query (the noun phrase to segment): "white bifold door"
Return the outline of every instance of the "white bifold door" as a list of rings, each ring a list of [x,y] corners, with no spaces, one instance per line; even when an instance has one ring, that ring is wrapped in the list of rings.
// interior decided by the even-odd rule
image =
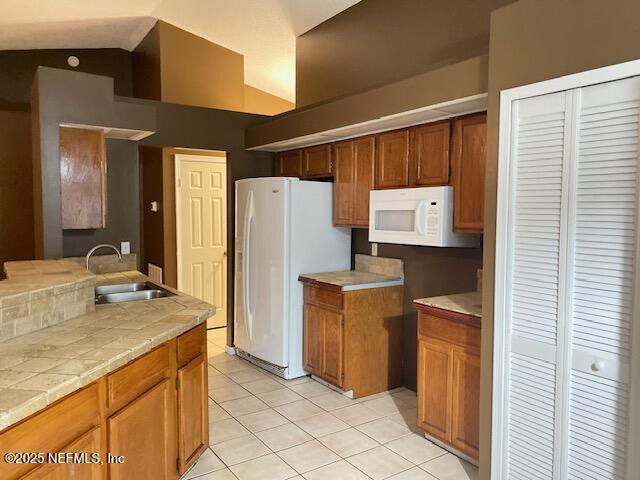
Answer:
[[[640,373],[633,369],[633,328],[640,328],[636,306],[636,281],[638,238],[638,152],[640,104],[640,77],[634,77],[595,85],[511,101],[508,164],[501,169],[499,200],[496,260],[496,315],[494,383],[493,479],[524,480],[579,480],[640,479],[640,472],[628,472],[632,391]]]

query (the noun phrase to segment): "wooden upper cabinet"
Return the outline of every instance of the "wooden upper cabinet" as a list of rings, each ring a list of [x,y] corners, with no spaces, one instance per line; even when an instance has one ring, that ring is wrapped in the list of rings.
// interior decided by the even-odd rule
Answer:
[[[484,190],[485,174],[486,113],[461,118],[454,121],[453,126],[452,173],[452,183],[454,190],[454,231],[474,233],[483,233]]]
[[[416,127],[411,130],[410,173],[412,186],[430,186],[445,185],[449,183],[450,163],[449,164],[451,130],[449,121],[445,121]]]
[[[370,191],[374,189],[374,171],[375,149],[375,137],[371,136],[354,140],[355,185],[354,190],[354,206],[352,226],[361,227],[368,227],[369,223],[369,201]]]
[[[335,225],[344,226],[351,226],[354,216],[355,176],[354,147],[354,142],[350,141],[338,143],[334,145],[333,154],[334,183],[333,192],[333,221]]]
[[[332,173],[331,144],[326,144],[303,149],[303,163],[302,176],[306,178],[330,177]]]
[[[184,473],[197,459],[202,452],[208,447],[209,438],[207,416],[208,405],[207,396],[207,365],[206,352],[201,354],[178,371],[178,428],[180,468],[180,474]]]
[[[409,183],[409,131],[405,129],[376,135],[377,141],[375,176],[375,189],[407,187]]]
[[[62,229],[94,229],[106,227],[106,205],[107,171],[106,150],[104,132],[99,129],[87,129],[60,127],[60,158]]]
[[[368,227],[369,221],[369,192],[373,190],[374,174],[375,136],[368,136],[363,138],[341,142],[334,145],[333,158],[334,184],[334,225],[357,227]]]
[[[302,162],[303,154],[302,150],[291,150],[293,151],[282,152],[278,153],[276,161],[276,176],[297,177],[302,177]]]

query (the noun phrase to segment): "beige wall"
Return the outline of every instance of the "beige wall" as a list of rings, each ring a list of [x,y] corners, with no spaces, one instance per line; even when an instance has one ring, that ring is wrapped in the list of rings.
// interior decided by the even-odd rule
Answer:
[[[640,2],[633,0],[612,0],[605,2],[598,0],[522,0],[517,3],[498,10],[492,14],[489,56],[489,104],[486,177],[483,298],[481,436],[480,479],[487,480],[490,474],[491,405],[494,280],[497,163],[498,152],[499,94],[500,90],[640,58]]]
[[[364,0],[323,23],[296,39],[296,102],[298,106],[304,106],[397,81],[436,68],[487,53],[489,43],[489,20],[491,11],[515,0],[394,0]]]
[[[244,106],[244,56],[238,53],[213,43],[165,22],[159,21],[161,80],[161,98],[163,102],[175,103],[231,110],[242,111]]]
[[[245,84],[244,87],[244,111],[247,113],[253,113],[267,115],[275,115],[295,109],[295,104],[282,98],[256,88]]]

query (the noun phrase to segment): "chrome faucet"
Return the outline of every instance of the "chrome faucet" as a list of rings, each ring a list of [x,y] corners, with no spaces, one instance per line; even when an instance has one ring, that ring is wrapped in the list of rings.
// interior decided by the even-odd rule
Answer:
[[[89,270],[89,264],[90,256],[97,250],[101,248],[110,248],[114,250],[117,254],[120,261],[122,260],[122,256],[118,248],[112,245],[108,244],[99,244],[91,249],[87,254],[86,257],[86,269]]]

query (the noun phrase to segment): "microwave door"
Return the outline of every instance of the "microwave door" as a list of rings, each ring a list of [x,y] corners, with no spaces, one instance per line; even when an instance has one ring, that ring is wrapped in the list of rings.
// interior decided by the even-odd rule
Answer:
[[[420,230],[424,231],[425,227],[423,219],[418,218],[424,209],[421,205],[423,201],[408,200],[404,201],[384,202],[375,202],[371,210],[370,227],[370,241],[374,241],[392,243],[406,242],[409,237],[418,237]]]

